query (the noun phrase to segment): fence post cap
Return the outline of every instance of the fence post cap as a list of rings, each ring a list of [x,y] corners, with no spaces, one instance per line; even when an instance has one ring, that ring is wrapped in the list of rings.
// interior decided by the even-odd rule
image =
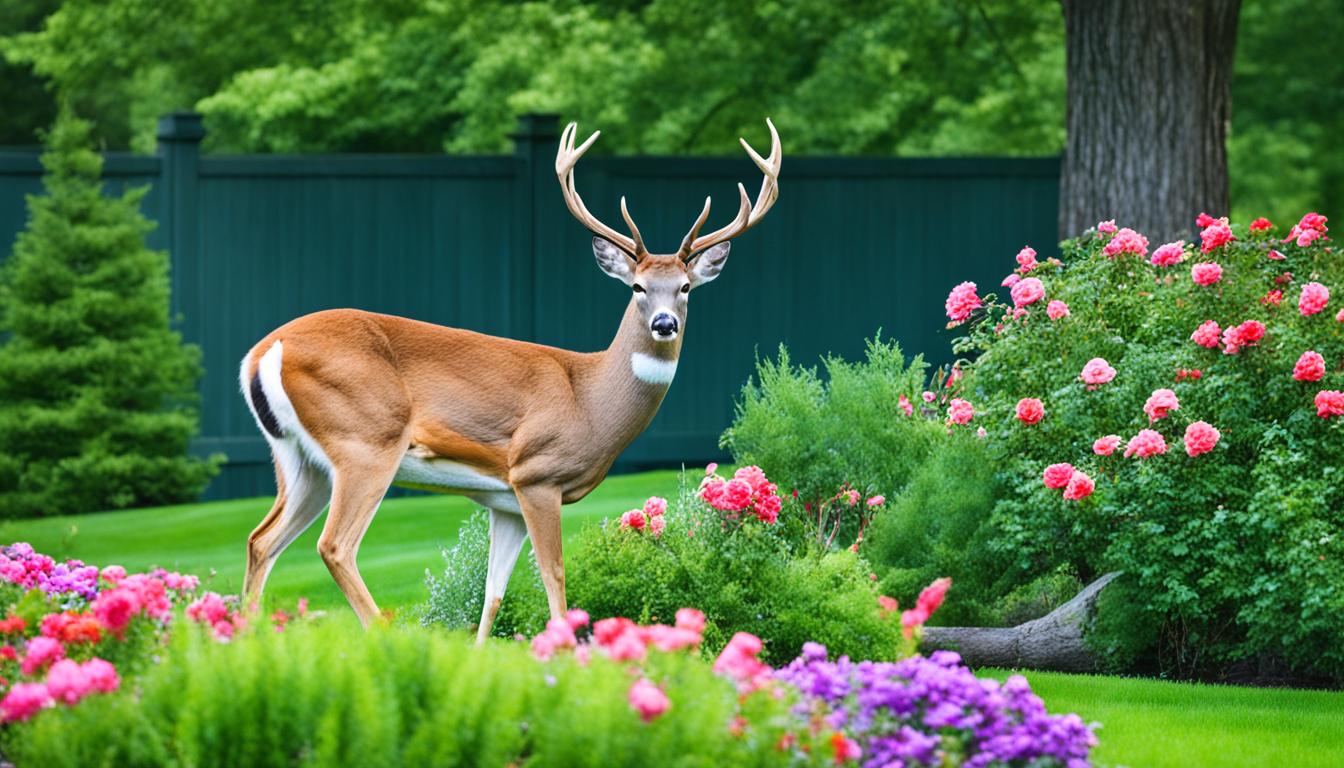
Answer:
[[[202,121],[202,115],[196,112],[184,111],[170,113],[161,117],[158,122],[156,136],[159,141],[199,142],[206,134]]]
[[[526,113],[519,116],[516,129],[510,136],[515,142],[526,141],[540,141],[558,138],[560,115],[552,113]]]

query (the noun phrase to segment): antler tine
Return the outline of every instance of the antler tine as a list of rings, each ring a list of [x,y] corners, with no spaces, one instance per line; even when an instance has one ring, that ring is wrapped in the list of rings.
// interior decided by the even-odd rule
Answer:
[[[564,199],[569,210],[585,227],[631,254],[637,261],[647,255],[638,231],[628,213],[622,198],[622,213],[633,234],[633,238],[622,235],[596,218],[586,207],[578,193],[574,177],[574,168],[578,161],[599,136],[601,131],[596,131],[576,148],[574,144],[577,132],[577,122],[571,122],[565,128],[560,139],[555,166]]]
[[[760,191],[753,206],[742,184],[738,185],[742,205],[736,218],[726,226],[710,234],[693,239],[689,252],[698,252],[711,246],[738,236],[756,224],[770,209],[778,197],[778,176],[782,163],[782,147],[777,130],[768,117],[766,121],[771,135],[771,150],[768,158],[763,158],[743,139],[739,140],[752,160],[764,175]]]
[[[692,246],[701,228],[707,219],[711,208],[711,197],[707,196],[705,202],[702,212],[684,238],[679,248],[677,255],[683,259],[689,258],[692,252]]]

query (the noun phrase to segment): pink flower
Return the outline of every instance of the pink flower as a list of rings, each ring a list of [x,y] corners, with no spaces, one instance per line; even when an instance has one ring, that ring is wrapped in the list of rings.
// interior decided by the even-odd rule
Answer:
[[[1112,220],[1101,221],[1096,225],[1096,229],[1099,235],[1107,233],[1115,233],[1117,230],[1116,222],[1113,218]]]
[[[544,661],[553,657],[558,650],[565,648],[574,648],[578,643],[573,629],[567,619],[549,619],[545,630],[532,639],[531,648],[534,657]]]
[[[1315,396],[1314,401],[1317,411],[1317,415],[1322,418],[1344,415],[1344,392],[1337,390],[1322,390]]]
[[[228,617],[228,608],[222,597],[214,592],[207,592],[189,605],[186,610],[186,616],[193,621],[213,626],[226,621]]]
[[[1047,316],[1052,320],[1058,320],[1070,315],[1069,308],[1066,303],[1060,300],[1051,300],[1047,306]]]
[[[1004,287],[1011,287],[1018,283],[1021,279],[1020,275],[1016,273],[1010,273],[1007,277],[1006,276],[1000,284]]]
[[[977,288],[975,283],[967,281],[959,284],[951,291],[946,300],[945,307],[948,317],[955,323],[960,323],[968,319],[974,310],[982,306],[983,302],[976,293]]]
[[[1020,250],[1015,259],[1020,266],[1020,271],[1024,274],[1028,273],[1035,269],[1038,265],[1036,258],[1037,252],[1028,246]]]
[[[713,671],[718,674],[728,676],[737,682],[740,693],[749,693],[767,684],[771,673],[771,668],[763,662],[756,658],[763,646],[760,638],[745,632],[738,632],[732,638],[714,662]]]
[[[1191,269],[1192,280],[1197,284],[1203,286],[1210,286],[1220,281],[1222,277],[1222,268],[1217,262],[1201,262],[1193,265]]]
[[[124,586],[101,592],[94,601],[92,609],[99,621],[112,633],[119,636],[124,632],[131,618],[140,611],[141,606],[136,592]]]
[[[1015,411],[1016,418],[1025,424],[1030,425],[1034,425],[1040,422],[1044,415],[1043,403],[1038,398],[1023,398],[1018,401]]]
[[[1202,229],[1209,226],[1218,220],[1205,212],[1201,212],[1196,219],[1196,226]]]
[[[718,467],[717,463],[712,462],[706,465],[705,474],[706,477],[714,475],[717,471]]]
[[[1322,311],[1328,303],[1330,296],[1328,288],[1318,282],[1311,282],[1303,285],[1299,301],[1299,310],[1302,316],[1314,315]]]
[[[1200,234],[1202,243],[1201,248],[1202,253],[1208,253],[1234,240],[1233,233],[1225,220],[1216,220],[1203,229]]]
[[[1094,387],[1107,383],[1113,380],[1116,374],[1115,369],[1109,365],[1105,359],[1097,357],[1092,359],[1087,362],[1080,373],[1080,377],[1085,383]]]
[[[641,678],[630,687],[628,698],[630,707],[638,712],[643,722],[649,722],[666,712],[670,707],[670,701],[664,692],[646,678]]]
[[[948,415],[948,419],[949,423],[961,425],[969,423],[974,415],[974,409],[971,403],[961,398],[954,398],[949,402]]]
[[[659,538],[665,529],[666,525],[666,519],[663,515],[649,519],[649,533],[655,538]]]
[[[931,391],[925,390],[921,396],[925,403],[932,403],[935,399],[935,394]]]
[[[1111,456],[1121,442],[1121,438],[1117,435],[1111,434],[1097,439],[1093,444],[1093,451],[1096,455],[1107,456]]]
[[[1260,303],[1267,306],[1280,306],[1282,299],[1282,290],[1275,289],[1268,292],[1265,296],[1260,299]]]
[[[668,503],[666,499],[661,497],[654,496],[647,499],[643,507],[643,512],[647,517],[652,518],[662,516],[666,511]]]
[[[82,668],[78,662],[67,658],[54,663],[48,672],[46,682],[48,693],[57,702],[72,705],[77,703],[90,692],[90,687]]]
[[[1186,428],[1184,440],[1185,449],[1190,458],[1212,451],[1220,439],[1220,431],[1204,421],[1197,421],[1192,423]]]
[[[1221,330],[1217,322],[1213,320],[1207,320],[1199,326],[1190,338],[1196,343],[1207,348],[1217,348],[1220,343],[1220,338]]]
[[[905,416],[910,417],[913,415],[913,405],[906,395],[900,394],[898,400],[898,408],[903,412]]]
[[[862,757],[863,753],[861,746],[854,740],[846,736],[840,730],[831,734],[829,741],[835,765],[843,765],[852,761],[857,761]]]
[[[702,641],[702,635],[698,632],[679,627],[671,627],[660,624],[655,624],[642,629],[643,636],[646,642],[661,651],[666,652],[673,652],[683,649],[697,647]]]
[[[946,595],[952,584],[952,579],[948,577],[942,577],[931,583],[923,589],[917,599],[916,609],[924,615],[926,620],[936,612],[944,601]]]
[[[1280,252],[1275,249],[1270,249],[1267,254],[1267,258],[1274,260],[1284,260],[1286,257]]]
[[[28,640],[26,654],[21,664],[21,670],[24,675],[33,676],[40,670],[63,658],[65,654],[64,648],[58,640],[44,636],[38,636]]]
[[[899,609],[898,601],[886,595],[881,595],[877,598],[880,613],[884,618],[895,612]]]
[[[1184,249],[1186,244],[1184,240],[1163,244],[1153,251],[1150,261],[1155,266],[1173,266],[1181,262],[1184,258]]]
[[[1086,474],[1080,471],[1075,471],[1071,476],[1062,496],[1066,500],[1080,500],[1089,496],[1093,493],[1095,486],[1094,481]]]
[[[872,508],[882,506],[886,501],[884,495],[875,495],[867,499],[866,503],[868,507]]]
[[[982,439],[987,437],[987,431],[982,426],[977,428],[976,436]]]
[[[1166,417],[1170,411],[1179,409],[1179,402],[1173,390],[1163,388],[1155,390],[1147,400],[1143,408],[1144,412],[1148,415],[1151,423]]]
[[[52,706],[54,702],[45,685],[38,683],[21,682],[14,685],[0,702],[0,721],[7,722],[25,721],[41,709]]]
[[[1166,453],[1167,447],[1165,440],[1161,434],[1151,429],[1144,429],[1129,440],[1124,454],[1125,458],[1136,456],[1143,458]]]
[[[756,503],[754,509],[756,515],[758,519],[767,524],[773,524],[777,521],[779,513],[782,509],[782,500],[776,495],[762,496]]]
[[[706,621],[705,616],[701,611],[691,608],[682,608],[677,611],[675,615],[675,626],[698,633],[703,633]]]
[[[1296,363],[1292,375],[1296,381],[1310,382],[1320,381],[1325,373],[1325,361],[1322,355],[1310,350],[1303,353]]]
[[[572,631],[576,631],[580,628],[586,626],[590,623],[590,617],[588,613],[581,609],[570,609],[565,615],[565,621],[570,627]]]
[[[1326,225],[1327,218],[1314,212],[1306,215],[1294,226],[1284,242],[1295,241],[1301,247],[1305,247],[1319,238],[1324,236],[1328,229]]]
[[[1043,481],[1046,488],[1053,489],[1058,489],[1066,487],[1074,472],[1074,468],[1071,464],[1065,463],[1056,463],[1048,466],[1044,471],[1043,476]]]
[[[1103,255],[1113,258],[1123,253],[1130,253],[1142,256],[1146,255],[1149,243],[1146,237],[1129,228],[1121,228],[1103,248]]]
[[[1344,323],[1344,308],[1342,308],[1335,314],[1335,320],[1338,322]]]
[[[621,528],[631,529],[636,531],[643,530],[648,521],[643,511],[638,509],[632,509],[622,514],[620,518],[619,524]]]
[[[1305,247],[1323,236],[1319,231],[1308,229],[1300,232],[1297,236],[1295,242],[1300,247]]]
[[[1266,231],[1272,228],[1272,224],[1266,217],[1258,217],[1250,223],[1249,228],[1250,232],[1259,232]]]
[[[1038,278],[1025,278],[1011,287],[1010,294],[1016,307],[1020,309],[1038,301],[1045,295],[1044,285]]]
[[[124,567],[117,565],[110,565],[103,568],[100,574],[102,578],[114,586],[127,577],[127,573]]]

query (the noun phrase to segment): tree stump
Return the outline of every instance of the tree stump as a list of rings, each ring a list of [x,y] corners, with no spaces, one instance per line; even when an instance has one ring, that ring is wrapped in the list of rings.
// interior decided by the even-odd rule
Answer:
[[[1069,601],[1045,616],[1010,628],[946,627],[925,627],[923,631],[923,646],[927,649],[944,649],[957,651],[970,667],[990,667],[1019,668],[1066,672],[1089,672],[1095,670],[1096,660],[1083,641],[1084,630],[1099,594],[1121,572],[1111,572],[1095,580]]]

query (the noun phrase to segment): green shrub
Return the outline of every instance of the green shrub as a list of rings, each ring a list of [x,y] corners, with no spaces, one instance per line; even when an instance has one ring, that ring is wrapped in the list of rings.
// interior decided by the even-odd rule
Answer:
[[[987,429],[998,493],[993,513],[993,548],[1012,572],[1033,577],[1066,574],[1085,582],[1111,569],[1125,572],[1101,600],[1091,640],[1112,665],[1151,668],[1179,676],[1217,677],[1241,661],[1283,663],[1300,673],[1344,676],[1344,637],[1338,616],[1344,615],[1344,493],[1338,456],[1344,455],[1344,420],[1313,402],[1344,384],[1344,314],[1336,318],[1344,285],[1344,262],[1325,237],[1311,241],[1324,219],[1305,218],[1292,233],[1231,228],[1237,239],[1202,252],[1198,245],[1175,249],[1181,263],[1155,266],[1146,253],[1103,253],[1113,236],[1092,231],[1064,244],[1064,261],[1044,261],[1031,272],[1046,292],[1014,319],[1014,307],[987,295],[958,351],[977,357],[967,368],[978,424]],[[1041,482],[1045,466],[1067,462],[1096,481],[1092,495],[1070,502]],[[1199,345],[1191,334],[1209,319],[1225,330],[1253,320],[1264,324],[1264,337],[1251,343]],[[1163,435],[1168,452],[1146,458],[1124,458],[1125,441],[1146,428]],[[1191,457],[1185,449],[1185,429],[1196,421],[1208,422],[1222,433],[1214,449]],[[1079,378],[1085,363],[1100,356],[1118,372],[1112,381],[1090,386]],[[1015,404],[1028,396],[1044,401],[1045,418],[1032,426],[1014,419]],[[1335,292],[1324,311],[1298,305],[1308,283],[1322,284]],[[1172,390],[1180,409],[1149,417],[1144,402],[1159,389]],[[1307,350],[1324,358],[1324,376],[1295,376],[1295,365]],[[1193,282],[1191,264],[1217,261],[1222,279],[1209,286]],[[1095,454],[1092,442],[1106,435],[1120,435],[1120,447],[1111,455]],[[1069,305],[1070,316],[1048,320],[1044,306],[1055,299]]]
[[[459,528],[457,540],[452,547],[442,549],[444,568],[442,576],[436,577],[427,568],[425,577],[430,599],[416,611],[421,624],[476,631],[481,617],[484,601],[489,548],[489,518],[486,510],[478,510]],[[535,559],[524,552],[515,568],[492,630],[492,635],[498,637],[512,637],[518,634],[531,636],[543,629],[549,616],[546,598]]]
[[[204,461],[188,456],[188,443],[198,427],[195,385],[200,375],[199,352],[170,328],[167,254],[146,249],[144,238],[153,225],[138,211],[144,188],[114,198],[102,195],[101,159],[89,146],[90,125],[64,111],[47,137],[45,195],[28,197],[29,227],[20,234],[0,280],[0,446],[0,515],[17,517],[84,512],[187,501],[196,498],[217,469],[218,460]]]
[[[467,636],[403,626],[365,631],[344,617],[321,622],[298,622],[282,632],[246,632],[227,645],[208,640],[198,628],[179,632],[159,663],[117,694],[89,697],[76,707],[51,709],[5,732],[5,755],[19,765],[135,768],[139,766],[278,766],[527,765],[531,766],[786,765],[789,756],[770,748],[783,733],[787,702],[755,695],[747,712],[752,726],[744,737],[733,736],[727,727],[738,711],[738,694],[731,682],[713,675],[706,661],[689,654],[654,654],[643,666],[648,677],[664,687],[672,705],[665,715],[645,724],[626,701],[632,678],[623,667],[596,655],[585,667],[567,656],[542,665],[519,643],[496,643],[473,649]]]
[[[927,366],[920,355],[907,363],[897,342],[884,342],[878,337],[869,342],[865,361],[851,363],[835,357],[824,358],[825,378],[815,368],[795,367],[783,345],[777,361],[758,360],[756,378],[745,385],[732,426],[721,437],[721,446],[731,451],[737,465],[759,465],[788,493],[796,488],[802,501],[814,505],[832,495],[845,482],[867,493],[894,494],[902,489],[941,435],[941,427],[926,420],[901,418],[896,405],[901,394],[913,399],[925,388]]]

